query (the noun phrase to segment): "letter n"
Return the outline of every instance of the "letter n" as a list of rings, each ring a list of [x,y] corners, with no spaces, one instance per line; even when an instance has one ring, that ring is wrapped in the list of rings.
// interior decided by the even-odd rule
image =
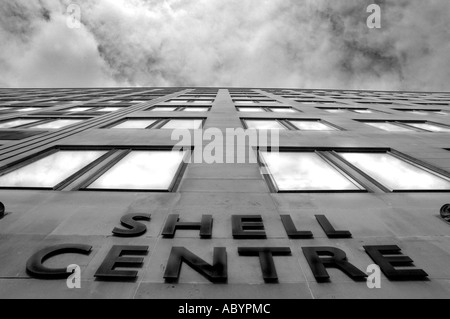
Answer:
[[[183,262],[202,275],[210,281],[214,283],[227,282],[227,257],[226,248],[221,247],[219,248],[214,248],[213,265],[209,264],[185,248],[183,247],[173,247],[167,264],[164,276],[165,280],[171,282],[175,282],[179,279],[181,268]]]

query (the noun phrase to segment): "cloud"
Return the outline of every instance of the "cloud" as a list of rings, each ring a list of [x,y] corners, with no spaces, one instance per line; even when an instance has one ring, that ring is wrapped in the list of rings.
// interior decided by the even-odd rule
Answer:
[[[11,0],[0,4],[0,39],[8,49],[0,53],[1,86],[109,86],[113,85],[150,86],[233,86],[412,90],[447,90],[450,77],[450,23],[449,18],[450,4],[449,0],[338,0],[334,1],[312,0],[87,0],[78,2],[82,11],[82,28],[73,30],[66,26],[68,0],[52,1]],[[382,7],[382,29],[370,29],[366,26],[367,6],[375,1]]]

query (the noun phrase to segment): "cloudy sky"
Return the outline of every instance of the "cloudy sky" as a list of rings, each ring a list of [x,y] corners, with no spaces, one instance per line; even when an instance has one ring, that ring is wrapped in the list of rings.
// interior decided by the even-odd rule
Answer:
[[[123,86],[229,86],[417,90],[450,90],[450,0],[171,0],[6,0],[0,2],[0,87]],[[365,23],[369,14],[365,11],[370,3],[378,3],[382,10],[382,29],[369,29]],[[81,27],[77,29],[69,28],[67,9],[71,2],[81,7]]]

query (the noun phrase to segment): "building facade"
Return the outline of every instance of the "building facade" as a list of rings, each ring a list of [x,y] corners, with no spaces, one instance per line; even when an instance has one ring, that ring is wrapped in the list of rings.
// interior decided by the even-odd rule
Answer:
[[[415,298],[450,298],[450,225],[440,217],[440,208],[450,202],[450,93],[226,88],[94,88],[90,89],[0,89],[0,200],[6,208],[0,223],[0,298]],[[251,144],[251,138],[229,140],[230,129],[245,132],[277,132],[266,140]],[[69,265],[79,266],[80,288],[68,287]],[[247,152],[230,151],[230,142],[245,148]],[[183,132],[193,133],[189,139],[179,140]],[[213,139],[220,146],[210,152]],[[379,280],[373,264],[381,268]],[[205,152],[214,157],[205,160]],[[74,284],[78,277],[69,277]]]

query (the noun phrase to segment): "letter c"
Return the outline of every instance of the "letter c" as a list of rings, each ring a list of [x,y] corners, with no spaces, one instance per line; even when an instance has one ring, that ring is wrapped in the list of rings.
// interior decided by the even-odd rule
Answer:
[[[35,278],[46,279],[66,279],[72,274],[67,271],[67,267],[63,268],[54,268],[54,269],[46,267],[43,264],[45,261],[55,256],[69,253],[78,254],[89,255],[93,247],[89,245],[71,244],[64,244],[60,245],[48,247],[39,251],[29,258],[27,262],[26,268],[29,275]]]

